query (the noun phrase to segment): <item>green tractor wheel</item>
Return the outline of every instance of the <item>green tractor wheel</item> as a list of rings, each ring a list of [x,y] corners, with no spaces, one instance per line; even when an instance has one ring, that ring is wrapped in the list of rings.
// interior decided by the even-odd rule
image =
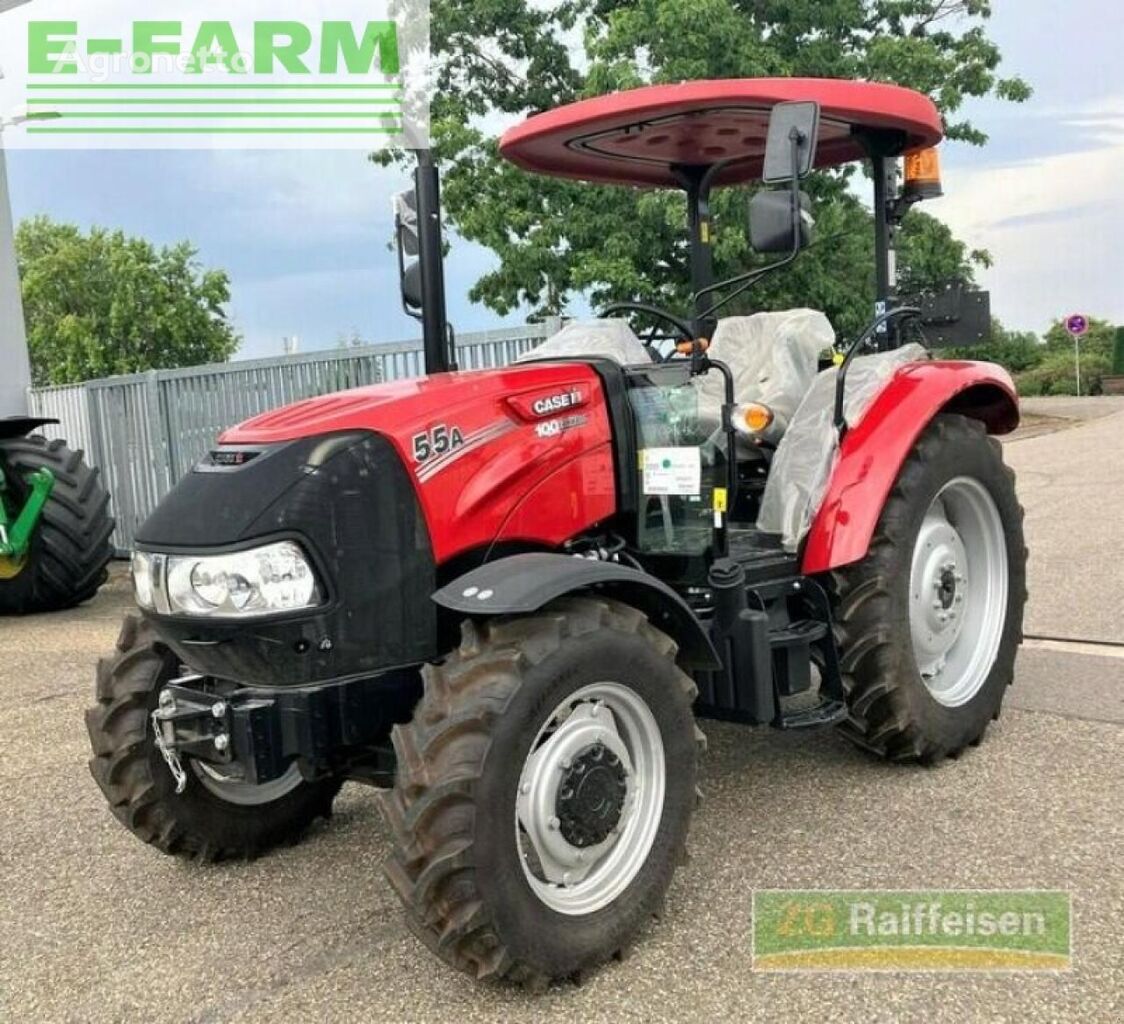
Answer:
[[[64,442],[35,435],[0,441],[0,467],[5,485],[0,496],[9,520],[14,523],[29,500],[35,500],[36,480],[52,479],[38,518],[25,549],[0,555],[0,614],[20,614],[66,609],[91,598],[107,578],[107,567],[113,553],[110,539],[115,524],[109,513],[109,497],[99,479],[98,471],[85,463],[82,451],[72,451]]]

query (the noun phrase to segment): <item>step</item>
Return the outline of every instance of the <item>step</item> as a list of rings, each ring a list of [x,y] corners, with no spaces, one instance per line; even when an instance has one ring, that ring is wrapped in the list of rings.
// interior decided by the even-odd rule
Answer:
[[[768,635],[771,648],[782,648],[803,645],[809,645],[825,638],[828,632],[828,623],[816,620],[807,619],[794,621],[781,629],[770,631]]]
[[[787,730],[819,728],[834,725],[844,720],[847,716],[847,706],[842,700],[827,700],[817,705],[796,711],[787,712],[782,709],[776,723],[779,728]]]

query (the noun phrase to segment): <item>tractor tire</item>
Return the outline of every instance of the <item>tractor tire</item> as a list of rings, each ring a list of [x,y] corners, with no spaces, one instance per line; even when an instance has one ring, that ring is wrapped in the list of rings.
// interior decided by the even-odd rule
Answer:
[[[156,746],[151,719],[162,688],[180,673],[177,659],[157,638],[150,626],[133,614],[125,618],[114,656],[100,660],[97,669],[97,705],[86,711],[86,723],[94,755],[88,767],[118,820],[138,838],[167,854],[205,862],[236,858],[250,859],[277,845],[295,843],[317,817],[328,818],[341,781],[306,782],[294,773],[257,786],[242,782],[230,782],[203,770],[200,763],[185,758],[186,789],[177,795],[172,774]]]
[[[56,479],[25,559],[18,564],[0,562],[0,614],[23,614],[67,609],[92,598],[108,577],[107,566],[114,552],[110,540],[115,524],[109,513],[109,496],[100,483],[98,469],[87,466],[82,452],[69,449],[64,442],[35,435],[0,442],[0,455],[9,484],[20,498],[24,494],[23,477],[28,472],[48,467]]]
[[[677,646],[635,609],[613,601],[571,596],[530,617],[464,622],[460,646],[443,662],[424,669],[424,694],[410,723],[396,726],[392,735],[398,766],[395,787],[379,796],[394,842],[385,872],[404,903],[410,928],[439,958],[477,978],[504,978],[539,991],[556,979],[572,977],[622,952],[661,906],[675,869],[683,859],[690,818],[696,803],[696,762],[703,740],[691,714],[696,686],[675,664]]]
[[[1012,683],[1026,597],[1023,511],[1016,497],[1014,472],[1003,463],[1002,448],[980,422],[958,415],[939,415],[922,433],[902,468],[882,512],[866,559],[831,573],[826,585],[833,596],[835,626],[850,717],[839,728],[858,745],[889,760],[930,764],[980,742],[990,722],[998,718],[1006,689]]]

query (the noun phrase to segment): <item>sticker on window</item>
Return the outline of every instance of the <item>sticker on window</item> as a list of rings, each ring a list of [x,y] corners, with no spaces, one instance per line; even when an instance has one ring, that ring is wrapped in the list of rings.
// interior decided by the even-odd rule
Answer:
[[[698,447],[663,447],[646,449],[640,454],[644,495],[666,495],[693,496],[701,493],[701,453]]]

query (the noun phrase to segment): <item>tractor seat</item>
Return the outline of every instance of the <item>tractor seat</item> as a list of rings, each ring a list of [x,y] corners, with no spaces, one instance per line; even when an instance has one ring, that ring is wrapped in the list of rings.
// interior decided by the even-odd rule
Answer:
[[[735,403],[759,403],[772,409],[774,420],[762,438],[775,444],[779,441],[798,406],[810,388],[818,372],[820,354],[831,349],[836,336],[826,316],[808,308],[719,319],[708,350],[709,357],[728,365],[734,377]],[[725,384],[723,374],[713,371],[693,380],[698,396],[698,415],[701,428],[709,432],[720,430]]]
[[[625,320],[608,318],[588,321],[578,321],[570,322],[540,345],[518,358],[518,362],[555,358],[598,357],[610,359],[624,366],[651,363],[651,355]]]

